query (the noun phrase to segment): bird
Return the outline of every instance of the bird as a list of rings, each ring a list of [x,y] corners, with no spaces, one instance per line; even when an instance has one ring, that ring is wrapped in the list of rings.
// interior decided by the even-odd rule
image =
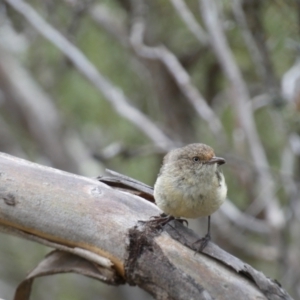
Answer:
[[[154,193],[155,203],[164,212],[160,217],[156,217],[154,221],[158,225],[163,226],[174,218],[178,218],[182,221],[187,221],[180,218],[189,218],[208,217],[208,225],[207,234],[201,239],[200,252],[204,249],[210,239],[210,216],[224,203],[227,193],[227,187],[224,176],[219,166],[225,164],[225,159],[220,157],[215,156],[214,149],[205,144],[199,143],[193,143],[180,148],[174,149],[165,155],[162,165],[154,185]]]

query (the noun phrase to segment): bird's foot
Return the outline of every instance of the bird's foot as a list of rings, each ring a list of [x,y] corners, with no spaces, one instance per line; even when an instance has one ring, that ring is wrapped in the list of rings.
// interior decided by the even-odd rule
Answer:
[[[150,226],[152,228],[157,229],[161,229],[169,222],[175,219],[173,216],[169,215],[167,215],[163,213],[164,214],[162,214],[158,216],[154,216],[148,221],[147,222]]]
[[[188,221],[184,219],[180,218],[176,218],[170,215],[167,215],[163,213],[158,216],[155,216],[151,217],[151,219],[147,221],[141,221],[141,222],[149,224],[150,227],[156,229],[161,229],[168,223],[173,220],[177,220],[182,223],[185,223],[188,227]]]
[[[208,243],[211,239],[211,237],[209,233],[207,233],[204,237],[194,242],[193,245],[200,243],[199,248],[198,247],[197,252],[202,252],[204,250]]]

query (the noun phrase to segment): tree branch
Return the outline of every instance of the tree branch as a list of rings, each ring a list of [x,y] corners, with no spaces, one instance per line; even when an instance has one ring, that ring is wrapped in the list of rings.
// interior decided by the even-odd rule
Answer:
[[[4,154],[0,154],[0,226],[8,232],[38,241],[44,240],[48,245],[71,252],[110,270],[115,270],[116,274],[111,276],[120,276],[131,284],[139,285],[158,299],[226,299],[234,300],[259,298],[266,299],[263,294],[268,295],[268,299],[277,299],[278,295],[285,299],[291,299],[282,288],[246,264],[211,243],[204,250],[204,255],[191,250],[198,237],[191,231],[178,222],[166,226],[166,231],[155,231],[140,219],[145,221],[161,212],[154,204],[130,193],[130,190],[117,191],[101,182],[39,165]],[[30,287],[32,279],[28,279]],[[67,269],[73,267],[68,264]],[[43,274],[42,270],[37,274]],[[74,248],[73,252],[68,250]],[[53,272],[47,268],[48,272]]]

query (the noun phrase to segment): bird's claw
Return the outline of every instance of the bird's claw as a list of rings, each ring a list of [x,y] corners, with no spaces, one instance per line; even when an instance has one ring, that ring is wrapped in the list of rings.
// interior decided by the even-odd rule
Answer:
[[[160,229],[164,227],[167,223],[175,219],[173,216],[170,216],[163,214],[162,215],[150,217],[153,219],[146,222],[152,227],[150,228]]]
[[[163,213],[158,216],[153,216],[147,221],[141,221],[141,222],[149,224],[150,227],[156,229],[161,229],[168,223],[173,220],[176,220],[183,224],[185,223],[187,227],[188,225],[188,221],[185,219],[180,218],[176,218],[170,215],[167,215]]]
[[[204,250],[208,243],[211,239],[210,234],[206,234],[204,237],[194,242],[193,245],[200,243],[200,245],[198,249],[197,248],[197,252],[202,252]]]

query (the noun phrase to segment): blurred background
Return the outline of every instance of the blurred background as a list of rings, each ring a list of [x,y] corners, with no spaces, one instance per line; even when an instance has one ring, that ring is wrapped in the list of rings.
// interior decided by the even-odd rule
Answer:
[[[276,278],[295,299],[300,299],[300,204],[299,199],[300,113],[300,0],[294,0],[103,0],[52,0],[38,1],[5,0],[0,2],[0,151],[67,171],[87,176],[99,176],[107,167],[135,178],[152,186],[158,173],[163,155],[172,148],[194,142],[203,142],[213,147],[217,155],[225,158],[227,163],[223,168],[229,188],[227,201],[212,218],[212,237],[214,242],[272,278]],[[142,290],[130,286],[112,287],[79,275],[67,274],[37,279],[34,286],[32,299],[130,299],[153,299]],[[0,298],[12,299],[15,287],[50,249],[31,242],[0,234]],[[197,220],[190,223],[192,228],[202,234],[206,232],[206,220]]]

